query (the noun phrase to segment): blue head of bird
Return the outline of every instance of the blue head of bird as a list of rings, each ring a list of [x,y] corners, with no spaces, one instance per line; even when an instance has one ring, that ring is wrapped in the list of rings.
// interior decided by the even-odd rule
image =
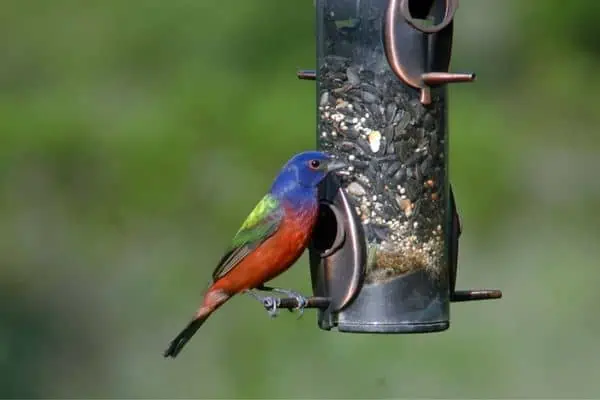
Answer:
[[[335,159],[330,155],[326,153],[317,151],[307,151],[295,155],[285,164],[272,185],[271,192],[272,193],[281,197],[286,196],[298,196],[315,194],[318,186],[329,173],[340,170],[347,165]]]

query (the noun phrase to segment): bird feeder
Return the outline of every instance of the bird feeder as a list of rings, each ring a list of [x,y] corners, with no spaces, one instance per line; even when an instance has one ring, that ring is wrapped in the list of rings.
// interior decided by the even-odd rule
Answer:
[[[313,292],[308,304],[319,309],[318,323],[322,329],[349,332],[400,333],[441,331],[449,327],[450,302],[499,298],[502,292],[496,290],[455,291],[460,224],[448,176],[447,83],[474,81],[474,74],[448,73],[451,52],[453,20],[458,0],[317,0],[317,71],[299,71],[299,78],[317,82],[317,147],[346,162],[347,168],[324,182],[320,189],[321,203],[320,214],[309,251]],[[282,299],[281,306],[293,306],[293,299]]]

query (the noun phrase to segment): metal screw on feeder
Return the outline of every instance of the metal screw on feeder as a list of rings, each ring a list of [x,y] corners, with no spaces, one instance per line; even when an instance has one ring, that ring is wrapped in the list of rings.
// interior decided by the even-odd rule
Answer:
[[[474,74],[448,73],[451,52],[453,21],[459,0],[317,0],[317,71],[298,71],[298,78],[317,81],[317,147],[346,161],[349,165],[340,178],[331,177],[322,186],[320,215],[310,248],[311,278],[315,297],[310,298],[308,307],[319,308],[319,325],[322,329],[355,332],[401,333],[442,331],[449,327],[449,302],[501,298],[500,290],[455,290],[460,225],[452,191],[448,179],[448,149],[446,83],[474,81]],[[294,298],[279,299],[279,307],[292,308],[298,304]]]

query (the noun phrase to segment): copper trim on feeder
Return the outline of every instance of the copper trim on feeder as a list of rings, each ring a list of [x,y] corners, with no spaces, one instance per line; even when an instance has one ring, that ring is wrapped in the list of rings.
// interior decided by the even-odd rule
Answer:
[[[413,87],[422,89],[421,94],[421,102],[424,104],[431,104],[431,97],[428,89],[421,84],[421,73],[413,73],[402,64],[396,39],[396,30],[398,9],[398,5],[401,0],[390,0],[387,11],[385,15],[384,32],[384,43],[386,55],[391,68],[400,80]],[[417,58],[420,55],[416,54]]]
[[[364,232],[351,202],[343,189],[339,185],[335,178],[329,177],[322,185],[322,198],[319,219],[315,228],[315,233],[311,241],[309,255],[311,267],[311,279],[314,293],[322,294],[330,298],[330,311],[337,312],[341,310],[352,301],[363,284],[367,257],[364,241]]]
[[[459,4],[458,0],[445,0],[445,13],[442,22],[434,26],[428,27],[417,24],[417,20],[413,18],[409,8],[410,0],[398,0],[401,14],[410,25],[421,32],[430,34],[439,32],[450,24],[453,20],[454,16]],[[397,1],[395,0],[390,0],[390,8],[392,7],[392,3]],[[424,4],[426,2],[420,1],[420,3]],[[393,5],[395,8],[398,4]]]
[[[440,42],[444,49],[444,56],[447,60],[442,61],[440,67],[446,69],[449,65],[453,17],[458,7],[458,0],[445,0],[443,20],[438,24],[430,27],[419,26],[411,14],[409,7],[410,0],[390,0],[385,16],[384,37],[385,51],[390,67],[399,79],[408,85],[421,90],[420,100],[423,105],[428,105],[432,103],[430,87],[450,83],[472,82],[475,78],[475,74],[467,74],[443,72],[424,72],[424,66],[417,61],[419,57],[425,57],[426,40],[435,40],[437,35],[442,36]],[[417,34],[423,35],[423,48],[409,48],[398,45],[398,37],[411,36]],[[405,22],[404,26],[399,25],[398,14],[402,16]],[[434,1],[429,1],[428,8],[432,7]],[[418,5],[427,4],[423,2]],[[412,28],[407,31],[407,27]]]

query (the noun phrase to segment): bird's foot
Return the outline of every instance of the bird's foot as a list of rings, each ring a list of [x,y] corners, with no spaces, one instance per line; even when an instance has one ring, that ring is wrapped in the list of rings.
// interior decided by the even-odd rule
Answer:
[[[263,305],[267,311],[268,315],[272,318],[277,317],[279,311],[280,299],[276,297],[271,296],[267,296],[262,298],[262,301]]]
[[[276,317],[278,315],[279,311],[280,299],[276,297],[272,296],[262,296],[258,294],[252,290],[247,290],[246,293],[250,295],[263,304],[263,305],[267,311],[268,315],[272,318]]]
[[[273,291],[287,295],[287,296],[295,299],[298,305],[294,308],[288,310],[291,312],[296,311],[300,312],[298,318],[301,318],[304,312],[304,310],[308,304],[308,299],[304,296],[294,291],[286,289],[277,288],[273,288]]]

